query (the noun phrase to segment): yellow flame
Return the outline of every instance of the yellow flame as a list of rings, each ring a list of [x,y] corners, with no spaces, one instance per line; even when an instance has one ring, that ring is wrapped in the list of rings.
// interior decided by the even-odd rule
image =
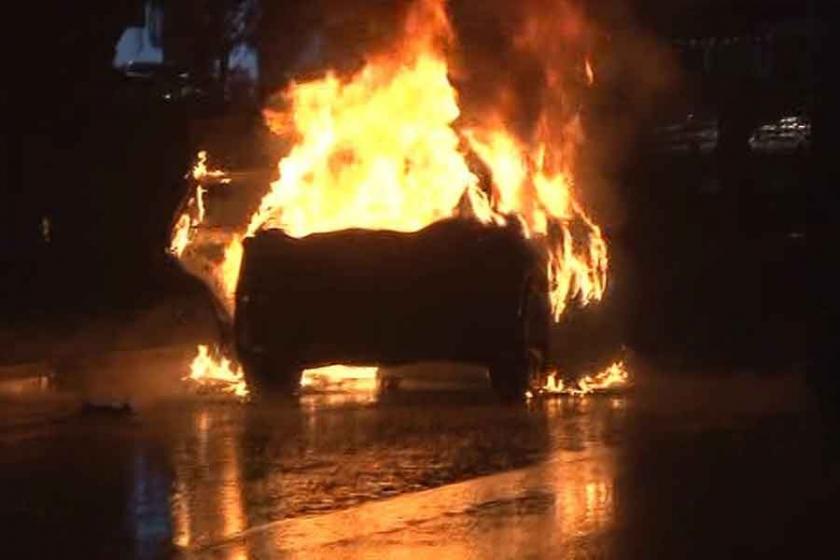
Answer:
[[[187,248],[194,240],[193,230],[204,222],[206,212],[204,198],[207,189],[200,183],[208,177],[217,178],[226,177],[226,172],[222,170],[212,170],[207,168],[207,152],[203,150],[198,152],[195,163],[190,174],[196,183],[194,193],[187,201],[186,208],[174,225],[170,237],[170,244],[167,252],[180,259]]]
[[[279,179],[272,185],[246,230],[249,235],[265,227],[280,227],[289,235],[300,237],[313,233],[357,227],[408,232],[418,230],[435,221],[451,216],[465,190],[474,187],[477,182],[458,148],[459,138],[451,126],[459,114],[454,90],[448,80],[446,62],[423,52],[413,60],[398,63],[369,64],[346,84],[330,72],[323,80],[293,85],[286,95],[292,107],[290,117],[301,140],[279,164]]]
[[[361,69],[347,77],[330,70],[320,79],[292,83],[284,93],[282,107],[264,111],[270,129],[294,140],[292,148],[278,163],[278,175],[247,224],[226,239],[222,261],[214,261],[203,276],[233,315],[235,289],[239,274],[243,239],[267,228],[280,228],[294,237],[349,228],[384,229],[409,233],[456,214],[489,224],[522,223],[525,234],[546,250],[546,275],[553,317],[557,320],[571,302],[582,306],[602,298],[606,285],[608,261],[606,244],[600,229],[584,211],[575,194],[574,154],[583,137],[578,119],[572,118],[557,130],[550,130],[547,106],[531,138],[520,138],[500,116],[488,115],[481,125],[464,126],[460,121],[459,95],[450,81],[445,49],[453,44],[453,32],[447,17],[443,0],[416,0],[407,17],[403,32],[390,51],[371,55]],[[171,251],[180,257],[195,239],[191,232],[204,218],[204,191],[197,191],[194,203],[198,217],[178,221],[173,232]],[[201,151],[192,172],[193,180],[223,176],[225,172],[207,169],[207,152]],[[489,180],[479,179],[467,162],[475,155],[491,173]],[[588,79],[595,80],[589,59],[584,62]]]
[[[203,222],[205,217],[205,213],[204,194],[206,193],[206,189],[199,184],[196,188],[195,200],[197,212],[197,215],[192,224],[193,228]]]
[[[575,396],[581,396],[626,387],[630,382],[630,373],[624,361],[620,360],[613,363],[601,371],[594,374],[585,375],[571,382],[564,380],[557,371],[550,373],[544,385],[539,388],[539,392],[545,394],[555,394]]]
[[[356,390],[372,390],[376,388],[378,367],[367,367],[336,365],[322,367],[303,370],[301,386],[305,388],[312,388],[343,387],[349,384]]]
[[[181,257],[190,241],[190,237],[191,219],[189,213],[184,212],[176,222],[172,233],[168,251],[173,255],[177,257]]]
[[[215,387],[222,392],[231,394],[240,398],[246,398],[249,394],[241,367],[222,355],[217,349],[212,350],[206,345],[198,345],[197,353],[190,366],[190,374],[183,379],[190,380],[203,387]]]
[[[558,319],[570,300],[584,304],[601,299],[606,287],[607,252],[600,228],[585,214],[573,194],[571,151],[580,139],[574,127],[553,138],[543,120],[531,142],[519,141],[498,118],[488,118],[488,126],[462,129],[458,125],[459,110],[457,94],[448,77],[448,66],[441,47],[451,41],[451,28],[440,0],[419,0],[409,14],[402,38],[391,51],[371,57],[361,70],[345,79],[330,71],[323,78],[292,84],[284,94],[284,109],[264,112],[271,130],[297,138],[293,147],[278,164],[279,174],[241,234],[234,235],[214,276],[222,300],[232,302],[242,253],[242,239],[266,228],[280,228],[294,237],[349,228],[382,229],[411,232],[458,213],[485,223],[502,224],[513,218],[523,224],[528,235],[541,242],[547,251],[547,274],[554,317]],[[468,164],[463,140],[491,171],[493,184],[482,186]],[[201,152],[193,176],[206,174],[206,154]],[[458,204],[467,200],[467,211]]]
[[[495,188],[495,210],[502,215],[514,214],[523,223],[527,235],[541,242],[546,249],[548,258],[546,274],[549,282],[549,293],[554,320],[559,320],[569,301],[577,300],[582,306],[601,299],[606,288],[608,261],[606,244],[599,228],[587,215],[574,197],[570,170],[551,172],[548,168],[547,155],[550,150],[546,143],[539,140],[535,148],[528,150],[501,127],[486,131],[472,129],[467,131],[466,136],[471,146],[491,171]]]
[[[207,154],[206,150],[200,150],[197,154],[197,159],[191,171],[191,174],[194,180],[199,182],[209,177],[214,178],[222,178],[226,176],[225,171],[220,169],[210,169],[207,165]]]

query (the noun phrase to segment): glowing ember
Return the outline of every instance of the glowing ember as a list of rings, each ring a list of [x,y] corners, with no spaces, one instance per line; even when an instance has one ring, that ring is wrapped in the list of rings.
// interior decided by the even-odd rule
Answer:
[[[595,75],[594,70],[588,57],[585,61],[585,72],[588,84],[593,85],[595,81]]]
[[[358,390],[372,390],[376,388],[378,367],[358,367],[339,365],[333,365],[324,367],[304,370],[301,381],[301,387],[306,388],[345,387],[350,386]]]
[[[200,182],[201,181],[208,177],[213,178],[220,178],[222,182],[229,182],[224,171],[219,169],[210,169],[207,165],[207,152],[204,150],[200,150],[197,155],[197,160],[191,172],[193,179]]]
[[[189,214],[185,212],[179,218],[175,224],[171,238],[170,244],[168,251],[173,255],[180,258],[190,241],[191,218]]]
[[[266,123],[276,133],[295,140],[291,149],[278,163],[279,174],[246,225],[224,237],[222,259],[202,264],[200,274],[233,315],[234,293],[238,278],[244,238],[266,228],[281,228],[292,237],[351,228],[382,229],[411,233],[444,218],[459,216],[490,224],[520,223],[525,234],[546,252],[546,275],[553,316],[557,321],[569,304],[584,305],[603,298],[607,276],[607,248],[600,229],[584,211],[575,194],[574,157],[582,138],[582,128],[576,114],[559,123],[549,118],[548,105],[528,138],[516,134],[500,113],[485,115],[480,124],[462,124],[457,92],[450,81],[446,53],[455,43],[443,0],[417,0],[409,11],[402,34],[389,51],[369,56],[362,68],[348,77],[329,71],[320,79],[292,83],[284,93],[282,107],[265,110]],[[181,259],[197,241],[194,231],[204,218],[203,191],[199,190],[173,228],[170,252]],[[223,177],[225,173],[207,168],[207,153],[200,152],[191,176],[198,182],[207,177]],[[310,374],[305,380],[340,378],[360,372],[331,366],[326,373]],[[589,59],[583,61],[588,83],[595,81]],[[486,178],[473,167],[475,159],[490,173]],[[195,358],[210,364],[206,348]],[[369,377],[375,378],[375,368],[367,368]]]
[[[169,253],[176,257],[181,258],[185,250],[194,240],[194,228],[198,227],[205,220],[205,212],[204,195],[206,191],[201,182],[209,177],[219,179],[223,182],[230,182],[223,170],[212,170],[207,168],[207,152],[202,150],[198,152],[196,162],[190,174],[196,182],[195,192],[188,201],[185,209],[174,225],[168,250]]]
[[[203,388],[214,388],[225,393],[229,393],[241,398],[247,397],[249,393],[241,367],[225,357],[217,350],[210,351],[209,347],[205,345],[199,345],[197,354],[191,363],[189,376],[183,378],[193,382]]]
[[[547,394],[579,396],[623,388],[629,385],[629,372],[623,360],[615,362],[603,370],[595,374],[583,376],[573,381],[564,380],[556,371],[551,373],[542,387],[538,389],[538,394]]]

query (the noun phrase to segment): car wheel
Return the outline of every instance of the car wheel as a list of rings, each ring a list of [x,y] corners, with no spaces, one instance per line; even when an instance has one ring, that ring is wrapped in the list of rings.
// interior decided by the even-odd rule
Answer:
[[[523,401],[529,386],[529,375],[527,358],[523,356],[519,358],[501,358],[489,367],[489,377],[494,391],[501,400],[506,403],[514,403]]]
[[[257,359],[243,360],[246,381],[253,394],[258,397],[289,397],[296,396],[300,391],[300,383],[302,375],[302,370],[281,360],[263,357]]]

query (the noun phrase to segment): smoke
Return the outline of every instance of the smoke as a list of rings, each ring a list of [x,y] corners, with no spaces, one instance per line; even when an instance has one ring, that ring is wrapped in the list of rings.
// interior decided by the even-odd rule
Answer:
[[[586,103],[584,117],[588,138],[587,147],[581,155],[579,179],[586,184],[585,196],[603,223],[617,225],[627,219],[623,212],[629,206],[617,197],[617,188],[627,165],[631,164],[641,147],[640,132],[649,125],[651,117],[661,112],[672,97],[679,80],[677,65],[670,47],[637,21],[625,0],[608,0],[591,4],[589,17],[597,29],[598,39],[592,51],[592,56],[597,78]]]
[[[583,186],[578,193],[600,223],[617,226],[624,218],[615,186],[619,175],[638,145],[636,133],[663,93],[669,91],[675,83],[676,71],[668,50],[653,36],[636,23],[625,2],[614,1],[585,3],[566,0],[524,0],[520,2],[453,0],[449,7],[458,39],[451,76],[459,91],[464,120],[479,122],[491,115],[501,118],[524,140],[532,138],[538,125],[547,123],[557,146],[568,145],[568,133],[581,134],[586,146],[576,154],[574,165],[579,184]],[[594,83],[588,84],[585,65],[588,59],[594,72]]]
[[[331,68],[341,73],[348,73],[358,68],[373,53],[387,50],[402,32],[405,20],[414,0],[363,0],[357,1],[329,0],[321,0],[320,27],[314,32],[320,36],[321,59]]]
[[[468,0],[459,0],[451,4],[451,13],[458,36],[458,47],[453,68],[453,79],[461,93],[461,102],[467,120],[482,120],[491,112],[502,118],[525,140],[532,135],[537,122],[544,111],[551,110],[552,121],[561,122],[571,117],[578,105],[577,92],[584,84],[583,62],[589,40],[580,15],[566,2],[531,0],[514,3],[495,0],[481,4]]]
[[[526,143],[547,124],[552,147],[572,151],[561,155],[572,163],[575,194],[596,222],[605,228],[608,237],[631,218],[625,213],[630,204],[622,198],[622,181],[641,144],[639,131],[651,113],[661,106],[661,96],[673,89],[677,74],[668,49],[635,21],[625,2],[608,0],[586,3],[567,0],[523,0],[515,3],[502,0],[454,0],[449,6],[458,39],[452,78],[459,91],[464,120],[479,122],[495,111]],[[625,337],[625,279],[618,282],[600,305],[569,315],[551,332],[550,353],[566,371],[575,371],[585,363],[592,367],[601,360],[612,360]],[[621,276],[624,259],[614,253],[610,266]],[[586,71],[587,60],[595,77],[591,84]]]
[[[637,148],[636,130],[657,104],[660,95],[673,87],[676,74],[668,50],[636,22],[626,0],[520,0],[451,0],[445,3],[455,35],[448,46],[451,79],[459,93],[459,104],[462,110],[461,123],[468,127],[492,119],[499,120],[528,144],[540,128],[554,146],[565,148],[585,140],[585,148],[574,153],[574,172],[580,186],[578,194],[597,220],[608,226],[620,224],[624,218],[615,186],[620,173]],[[303,74],[331,69],[348,76],[372,56],[390,50],[406,28],[406,19],[416,1],[437,4],[435,0],[322,0],[307,52],[300,56],[312,58]],[[588,82],[585,64],[588,59],[596,77],[593,85]],[[562,154],[569,161],[572,154]]]

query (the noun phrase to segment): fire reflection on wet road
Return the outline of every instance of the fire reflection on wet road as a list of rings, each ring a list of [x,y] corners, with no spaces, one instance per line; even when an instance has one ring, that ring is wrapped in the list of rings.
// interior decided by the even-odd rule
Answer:
[[[340,406],[334,409],[302,407],[305,412],[212,408],[195,410],[195,430],[175,445],[175,487],[172,512],[175,544],[190,552],[224,549],[234,556],[298,550],[308,554],[315,548],[414,527],[421,536],[443,521],[449,531],[461,524],[461,530],[483,534],[482,526],[506,525],[509,517],[525,519],[533,512],[535,523],[551,527],[560,540],[596,533],[612,522],[614,465],[613,451],[603,445],[603,433],[620,429],[623,412],[622,398],[595,401],[556,401],[528,410],[504,410],[485,402],[443,405],[420,401],[402,406]],[[245,531],[243,508],[248,506],[249,531]],[[470,543],[452,544],[459,550]],[[284,421],[298,424],[281,428]]]
[[[838,486],[838,478],[819,461],[824,435],[795,379],[765,379],[762,393],[755,393],[753,381],[696,379],[651,382],[624,396],[535,400],[524,408],[500,407],[482,382],[439,391],[404,390],[378,396],[365,392],[311,394],[296,404],[274,402],[244,405],[232,401],[178,397],[145,402],[132,414],[78,410],[78,397],[48,393],[37,395],[6,394],[0,423],[0,477],[3,499],[0,509],[7,547],[42,556],[70,550],[87,557],[164,557],[173,555],[231,558],[311,557],[502,558],[577,556],[700,556],[736,550],[782,550],[797,527],[817,527]],[[724,530],[716,524],[728,509],[739,513],[738,530]],[[25,404],[30,413],[25,422],[10,421]],[[760,498],[772,489],[776,502],[760,507]]]

